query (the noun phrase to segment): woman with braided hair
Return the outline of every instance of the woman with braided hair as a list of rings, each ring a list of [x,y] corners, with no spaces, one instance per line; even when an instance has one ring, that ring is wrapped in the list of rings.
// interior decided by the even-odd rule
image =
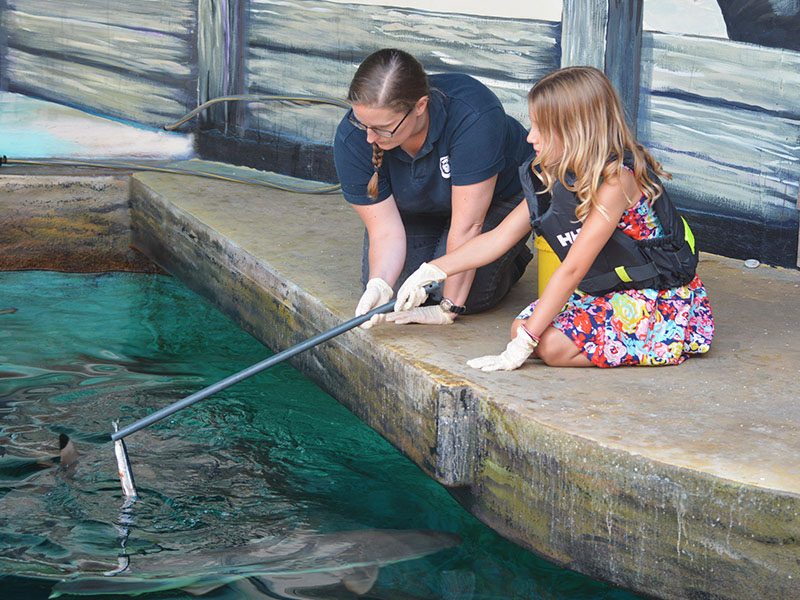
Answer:
[[[356,309],[357,316],[391,300],[395,284],[402,281],[422,264],[451,251],[483,232],[496,226],[523,199],[517,169],[532,152],[522,125],[506,114],[498,98],[484,85],[466,74],[426,74],[421,64],[411,55],[398,49],[382,49],[368,56],[358,68],[347,92],[352,108],[338,126],[334,146],[335,163],[345,199],[352,205],[366,226],[362,267],[362,284],[366,287]],[[483,311],[497,304],[521,276],[531,258],[525,235],[505,254],[489,265],[448,278],[435,304],[397,313],[376,316],[363,326],[368,327],[385,319],[399,323],[451,324],[458,314]]]

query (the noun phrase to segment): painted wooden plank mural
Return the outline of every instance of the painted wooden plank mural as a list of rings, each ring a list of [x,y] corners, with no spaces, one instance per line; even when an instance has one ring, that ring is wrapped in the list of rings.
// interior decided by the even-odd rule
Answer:
[[[744,240],[760,258],[783,264],[793,264],[795,260],[799,212],[797,208],[800,168],[800,56],[798,52],[716,39],[651,33],[643,35],[639,139],[650,148],[675,177],[670,186],[684,210],[751,226],[753,234],[764,239]],[[710,247],[719,251],[732,246],[732,239],[712,240]]]
[[[466,71],[487,84],[502,100],[508,112],[523,122],[527,121],[526,93],[534,81],[560,64],[560,23],[533,20],[493,18],[419,11],[386,7],[376,11],[374,7],[351,4],[338,4],[317,0],[251,0],[249,31],[248,76],[248,93],[269,94],[295,93],[345,97],[350,79],[361,60],[377,48],[392,46],[403,48],[418,57],[429,72]],[[249,127],[256,129],[274,129],[284,135],[331,144],[336,124],[343,114],[340,109],[292,109],[291,117],[285,108],[253,106]]]
[[[198,70],[197,93],[197,103],[201,104],[213,99],[242,93],[244,77],[244,54],[246,42],[244,31],[247,24],[245,4],[248,0],[198,0],[197,55]],[[222,129],[227,133],[230,126],[238,125],[244,112],[242,105],[237,102],[215,104],[198,117],[201,128],[217,123],[222,124]]]
[[[10,90],[83,108],[88,111],[153,125],[162,125],[179,117],[196,105],[196,69],[195,52],[196,0],[139,0],[132,2],[121,0],[83,0],[79,2],[65,2],[57,0],[6,0],[2,18],[7,46],[3,58],[4,78]]]

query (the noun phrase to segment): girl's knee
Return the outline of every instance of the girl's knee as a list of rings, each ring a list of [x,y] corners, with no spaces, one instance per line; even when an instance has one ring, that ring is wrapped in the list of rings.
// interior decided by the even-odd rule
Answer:
[[[576,366],[590,366],[591,363],[581,355],[580,351],[574,343],[561,331],[553,327],[549,327],[542,336],[541,341],[537,349],[537,355],[546,365],[555,367]]]
[[[546,339],[544,335],[536,350],[536,354],[543,363],[549,366],[558,366],[563,360],[564,349],[557,346],[560,346],[553,343],[552,338],[548,336],[551,339]]]

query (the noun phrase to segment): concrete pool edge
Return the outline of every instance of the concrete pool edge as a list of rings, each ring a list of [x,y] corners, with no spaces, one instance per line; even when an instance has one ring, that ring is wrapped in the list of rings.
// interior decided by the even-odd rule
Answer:
[[[472,512],[504,535],[560,564],[646,594],[666,598],[700,597],[739,598],[790,597],[796,588],[800,562],[800,497],[796,493],[743,484],[594,442],[532,419],[458,374],[415,358],[402,344],[394,344],[389,336],[355,331],[299,356],[294,364],[395,445],[426,472],[447,486],[459,486],[455,493]],[[231,234],[206,223],[202,211],[185,210],[170,201],[175,188],[161,176],[139,174],[131,179],[134,243],[150,257],[218,306],[264,343],[278,350],[339,324],[352,308],[337,295],[333,300],[292,281],[289,276],[240,246]]]

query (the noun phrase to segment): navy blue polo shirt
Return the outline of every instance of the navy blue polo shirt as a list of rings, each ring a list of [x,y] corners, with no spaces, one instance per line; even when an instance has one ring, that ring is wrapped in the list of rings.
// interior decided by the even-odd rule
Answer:
[[[429,127],[424,145],[413,159],[399,147],[384,152],[382,166],[379,171],[379,192],[376,200],[367,196],[367,185],[373,173],[371,144],[366,141],[366,132],[353,126],[345,116],[337,128],[334,145],[335,165],[345,199],[352,204],[365,205],[378,203],[393,195],[402,215],[429,214],[449,216],[451,212],[451,186],[476,184],[498,174],[493,201],[510,198],[521,192],[517,169],[534,150],[526,141],[527,132],[519,122],[506,114],[499,100],[491,90],[470,76],[462,74],[439,74],[430,76]]]

